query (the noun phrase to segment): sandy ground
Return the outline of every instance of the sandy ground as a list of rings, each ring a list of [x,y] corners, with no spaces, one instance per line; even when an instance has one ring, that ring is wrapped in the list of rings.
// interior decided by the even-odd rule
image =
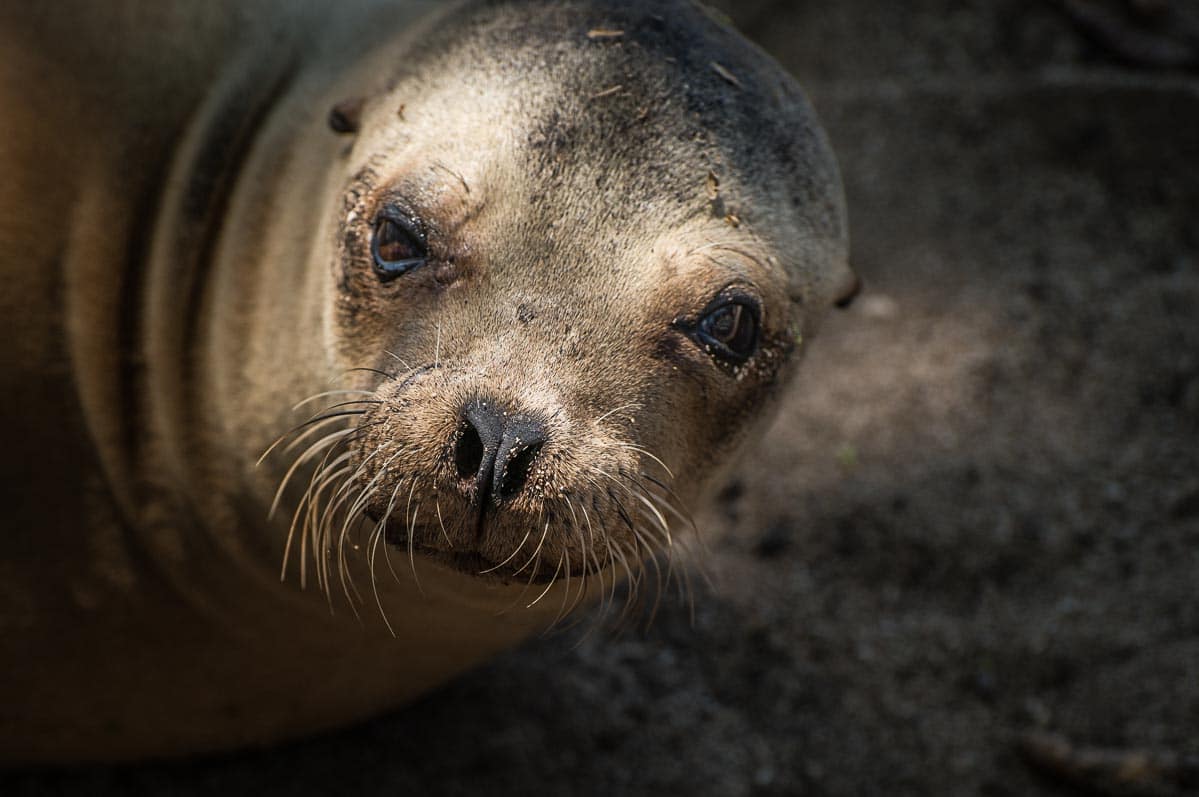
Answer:
[[[1107,60],[1044,2],[830,2],[748,2],[733,10],[741,27],[802,78],[831,132],[847,181],[856,263],[869,288],[853,309],[830,320],[768,440],[725,489],[706,521],[717,592],[699,596],[693,624],[685,604],[670,600],[648,632],[556,636],[531,643],[401,712],[344,732],[276,750],[174,764],[3,776],[5,794],[528,794],[1183,794],[1191,787],[1149,770],[1127,785],[1101,774],[1096,789],[1069,790],[1028,766],[1016,744],[1029,731],[1055,732],[1075,744],[1199,756],[1199,124],[1199,80],[1180,73],[1137,71]]]

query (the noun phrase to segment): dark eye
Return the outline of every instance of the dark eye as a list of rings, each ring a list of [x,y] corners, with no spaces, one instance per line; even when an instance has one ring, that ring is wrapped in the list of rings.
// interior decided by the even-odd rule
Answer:
[[[700,321],[696,330],[697,339],[712,353],[735,364],[743,363],[756,351],[759,331],[758,311],[756,306],[741,300],[730,300],[709,311]]]
[[[388,213],[380,216],[376,219],[373,231],[371,247],[376,272],[382,281],[388,281],[424,264],[427,257],[427,249],[423,235],[413,221],[401,215]]]

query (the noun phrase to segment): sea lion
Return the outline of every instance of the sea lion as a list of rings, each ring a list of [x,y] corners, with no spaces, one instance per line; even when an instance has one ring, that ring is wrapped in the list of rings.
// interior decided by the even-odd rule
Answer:
[[[352,721],[398,704],[631,580],[635,585],[691,537],[687,511],[762,422],[827,308],[852,291],[842,194],[830,147],[795,82],[765,55],[690,2],[476,0],[428,11],[413,3],[80,3],[8,4],[0,13],[0,256],[5,435],[5,543],[0,554],[0,750],[7,761],[113,760],[260,744]]]

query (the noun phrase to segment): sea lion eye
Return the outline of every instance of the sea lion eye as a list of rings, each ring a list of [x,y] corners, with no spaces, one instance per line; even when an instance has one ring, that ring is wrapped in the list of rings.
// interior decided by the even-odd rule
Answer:
[[[732,299],[713,308],[700,320],[695,332],[698,341],[711,353],[735,364],[743,363],[756,351],[759,334],[759,314],[757,306],[743,299]]]
[[[376,272],[382,281],[388,281],[424,264],[427,258],[427,248],[423,234],[415,222],[401,214],[386,212],[377,217],[372,234],[371,249]]]

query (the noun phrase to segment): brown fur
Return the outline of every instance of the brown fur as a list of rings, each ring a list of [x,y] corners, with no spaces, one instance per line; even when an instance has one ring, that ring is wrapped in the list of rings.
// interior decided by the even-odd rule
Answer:
[[[255,4],[251,10],[214,4],[13,4],[0,12],[0,264],[8,454],[0,478],[10,487],[0,577],[0,755],[13,760],[109,759],[220,748],[278,739],[349,721],[403,701],[611,590],[689,539],[688,508],[750,437],[826,310],[850,285],[839,182],[828,147],[796,85],[759,51],[687,3],[544,2],[471,2],[415,25],[413,4]],[[481,521],[452,462],[465,404],[481,399],[544,422],[548,435],[523,492]],[[725,367],[685,334],[714,296],[732,286],[762,302],[762,346],[743,367]],[[429,263],[385,285],[372,274],[369,236],[377,208],[398,201],[428,226]],[[285,433],[326,406],[363,411]],[[265,520],[281,480],[306,449],[271,521]],[[325,124],[336,105],[354,110],[337,136]]]

